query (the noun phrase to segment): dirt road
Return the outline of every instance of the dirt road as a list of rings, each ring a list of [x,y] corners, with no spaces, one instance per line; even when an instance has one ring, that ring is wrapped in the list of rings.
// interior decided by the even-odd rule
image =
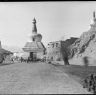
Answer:
[[[71,78],[65,73],[60,70],[61,69],[55,68],[55,66],[54,65],[43,63],[33,63],[29,64],[25,63],[14,63],[16,64],[4,65],[0,66],[0,94],[77,94],[75,93],[82,94],[86,94],[90,93],[88,92],[84,89],[83,89],[81,85]]]

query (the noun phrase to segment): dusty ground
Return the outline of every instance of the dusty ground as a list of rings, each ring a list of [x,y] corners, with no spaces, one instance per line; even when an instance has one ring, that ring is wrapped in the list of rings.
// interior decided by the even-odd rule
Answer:
[[[23,63],[14,63],[16,64],[2,65],[0,67],[0,94],[73,94],[78,93],[82,94],[86,94],[90,93],[85,90],[87,89],[83,89],[81,85],[76,81],[70,77],[65,73],[59,68],[59,69],[55,66],[51,64],[43,63],[35,63],[31,64]]]

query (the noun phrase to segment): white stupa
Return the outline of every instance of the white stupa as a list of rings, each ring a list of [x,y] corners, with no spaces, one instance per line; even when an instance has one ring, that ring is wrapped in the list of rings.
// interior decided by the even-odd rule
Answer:
[[[95,31],[96,31],[96,21],[95,10],[93,13],[93,20],[91,20],[91,22],[90,27],[91,25],[90,30]]]
[[[25,52],[29,52],[30,53],[30,58],[32,58],[32,61],[34,59],[34,56],[36,57],[36,55],[38,52],[44,52],[45,51],[45,48],[43,44],[41,41],[42,40],[42,35],[37,33],[36,20],[35,18],[33,19],[32,24],[34,25],[32,26],[32,34],[29,36],[29,39],[28,42],[25,45],[23,49]],[[35,55],[34,55],[35,54]]]

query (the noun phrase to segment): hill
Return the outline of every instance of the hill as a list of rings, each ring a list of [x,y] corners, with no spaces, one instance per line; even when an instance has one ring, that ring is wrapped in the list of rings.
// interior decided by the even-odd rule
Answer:
[[[22,48],[14,46],[12,46],[2,45],[2,49],[3,48],[9,51],[14,52],[23,52]]]
[[[86,56],[95,58],[96,54],[96,18],[92,19],[94,20],[93,24],[91,24],[91,28],[87,31],[82,33],[82,34],[79,39],[78,39],[70,46],[72,55],[73,58],[73,56],[78,57],[82,57]]]

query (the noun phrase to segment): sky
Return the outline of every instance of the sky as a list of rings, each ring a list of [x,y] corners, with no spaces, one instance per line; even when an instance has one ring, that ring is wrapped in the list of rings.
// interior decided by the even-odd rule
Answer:
[[[93,19],[93,11],[96,11],[96,1],[74,1],[75,2],[70,1],[68,2],[63,1],[61,2],[0,2],[0,38],[1,42],[3,45],[12,46],[24,47],[25,43],[28,41],[30,33],[32,33],[32,21],[35,16],[37,23],[37,32],[43,35],[42,42],[43,42],[45,46],[49,43],[47,42],[57,41],[62,39],[66,39],[70,37],[80,37],[81,34],[89,29],[90,27],[91,20]]]

